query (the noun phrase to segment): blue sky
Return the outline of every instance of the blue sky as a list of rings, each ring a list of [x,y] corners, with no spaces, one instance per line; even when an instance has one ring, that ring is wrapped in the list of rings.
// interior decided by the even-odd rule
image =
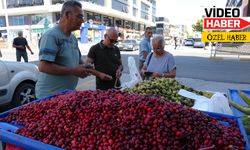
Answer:
[[[170,22],[170,23],[177,24],[184,24],[190,26],[193,24],[205,13],[204,8],[207,7],[214,7],[212,6],[221,7],[225,7],[227,0],[158,0],[156,1],[157,5],[157,13],[156,11],[157,16],[163,16],[169,18]]]

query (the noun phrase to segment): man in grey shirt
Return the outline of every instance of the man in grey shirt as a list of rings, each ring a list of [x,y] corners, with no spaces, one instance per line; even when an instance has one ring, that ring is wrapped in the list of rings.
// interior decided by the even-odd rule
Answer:
[[[40,72],[36,86],[36,97],[41,98],[49,95],[53,95],[57,93],[68,89],[73,91],[77,85],[79,77],[83,78],[91,74],[95,75],[99,77],[104,80],[110,80],[113,78],[106,74],[101,72],[96,71],[92,69],[88,69],[85,65],[82,64],[81,54],[78,46],[78,42],[74,35],[70,32],[79,29],[84,20],[83,19],[84,13],[83,15],[82,7],[81,3],[77,1],[72,0],[64,3],[61,12],[61,17],[58,25],[50,29],[45,33],[44,33],[39,42],[39,62],[38,67]]]

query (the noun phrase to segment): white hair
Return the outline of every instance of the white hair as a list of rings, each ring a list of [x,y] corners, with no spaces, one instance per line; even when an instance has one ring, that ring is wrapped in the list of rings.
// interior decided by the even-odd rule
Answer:
[[[156,43],[160,43],[163,49],[165,46],[165,41],[163,36],[155,36],[154,38],[153,36],[152,43],[152,44]]]

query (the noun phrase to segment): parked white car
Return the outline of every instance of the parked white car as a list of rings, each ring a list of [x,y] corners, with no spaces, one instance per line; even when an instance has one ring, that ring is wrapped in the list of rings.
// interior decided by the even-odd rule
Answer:
[[[11,103],[14,107],[19,106],[30,102],[34,100],[35,100],[35,83],[36,83],[39,71],[36,65],[29,63],[18,62],[2,61],[0,59],[0,105],[6,104],[7,103]]]
[[[194,41],[193,47],[196,48],[203,48],[204,46],[204,44],[201,40],[201,38],[196,38]]]

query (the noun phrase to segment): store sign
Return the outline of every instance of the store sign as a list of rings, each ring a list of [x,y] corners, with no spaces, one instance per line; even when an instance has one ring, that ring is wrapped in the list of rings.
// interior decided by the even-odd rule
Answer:
[[[225,30],[241,30],[249,26],[250,24],[250,17],[240,17],[240,9],[238,8],[216,8],[215,6],[212,8],[205,8],[205,12],[206,16],[203,20],[203,26],[204,30],[210,31],[212,32],[203,32],[202,35],[202,41],[205,42],[250,42],[250,34],[247,32],[225,32]],[[213,31],[216,30],[216,32]],[[222,32],[217,32],[220,31]]]

